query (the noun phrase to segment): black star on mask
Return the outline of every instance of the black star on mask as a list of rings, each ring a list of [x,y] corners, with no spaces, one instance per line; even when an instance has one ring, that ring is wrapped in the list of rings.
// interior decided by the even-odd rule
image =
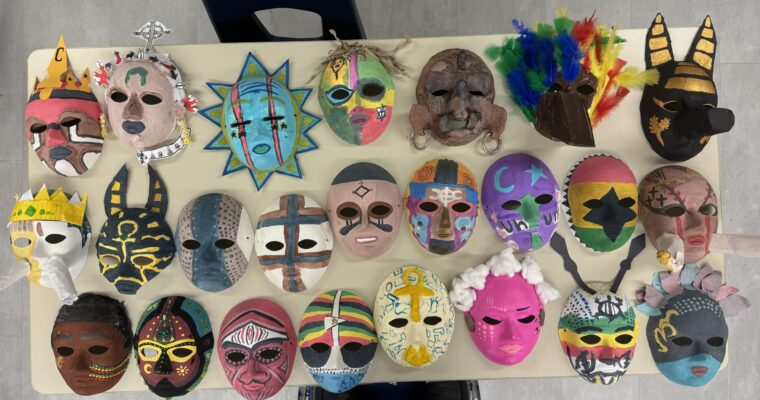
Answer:
[[[614,243],[626,222],[636,219],[636,213],[629,208],[635,204],[635,200],[629,197],[619,199],[614,187],[613,187],[600,199],[590,199],[583,204],[591,210],[582,218],[586,221],[602,226],[605,235]]]

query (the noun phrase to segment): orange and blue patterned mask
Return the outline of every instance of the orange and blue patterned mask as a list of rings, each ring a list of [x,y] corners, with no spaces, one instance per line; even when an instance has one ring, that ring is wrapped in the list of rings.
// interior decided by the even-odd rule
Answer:
[[[309,373],[316,382],[327,391],[334,393],[341,393],[351,389],[359,383],[367,373],[374,357],[378,342],[372,312],[362,298],[352,292],[344,290],[335,290],[320,294],[307,307],[302,317],[299,332],[299,345],[302,357],[307,365]]]
[[[171,229],[164,219],[168,204],[168,194],[163,182],[153,168],[147,165],[150,178],[149,189],[149,199],[144,208],[130,208],[126,205],[128,172],[125,164],[119,171],[106,190],[104,205],[108,218],[99,233],[96,248],[101,274],[123,294],[135,294],[140,288],[171,264],[176,249]]]

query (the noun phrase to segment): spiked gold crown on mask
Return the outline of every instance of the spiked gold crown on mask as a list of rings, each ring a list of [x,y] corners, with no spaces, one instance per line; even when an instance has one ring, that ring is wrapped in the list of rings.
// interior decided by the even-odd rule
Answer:
[[[85,69],[81,78],[77,78],[69,65],[67,52],[63,36],[61,34],[53,57],[47,69],[47,75],[45,79],[41,81],[37,78],[35,81],[34,88],[32,95],[39,94],[39,99],[44,100],[50,98],[53,90],[58,89],[93,94],[89,85],[90,79],[89,69]]]
[[[81,226],[85,217],[87,198],[86,192],[80,200],[79,194],[75,193],[69,199],[62,188],[58,188],[51,196],[44,184],[39,192],[33,197],[31,189],[26,192],[22,196],[17,198],[10,217],[9,223],[20,221],[63,221],[74,225]]]

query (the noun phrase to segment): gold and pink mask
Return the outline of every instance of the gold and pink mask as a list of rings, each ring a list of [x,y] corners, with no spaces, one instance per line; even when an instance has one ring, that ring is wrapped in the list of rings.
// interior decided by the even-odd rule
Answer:
[[[101,123],[103,112],[89,85],[90,79],[89,70],[85,70],[79,79],[69,65],[67,51],[62,35],[47,70],[47,77],[42,81],[36,80],[33,92],[28,101],[25,111],[25,135],[37,156],[47,168],[60,175],[70,177],[82,175],[92,168],[102,152],[104,127]]]
[[[468,241],[474,229],[478,212],[478,188],[476,179],[469,169],[462,164],[455,161],[444,159],[434,159],[424,164],[414,172],[404,197],[404,202],[407,213],[409,225],[416,240],[424,248],[433,253],[443,255],[456,252]]]
[[[348,252],[358,257],[369,259],[381,255],[391,247],[399,233],[402,216],[401,197],[395,180],[389,172],[376,164],[363,162],[350,165],[336,175],[328,192],[327,211],[335,240]]]
[[[453,289],[449,295],[454,306],[465,313],[464,316],[471,338],[480,352],[492,362],[503,365],[514,365],[524,360],[530,353],[537,343],[544,320],[544,305],[560,296],[558,291],[544,280],[539,266],[531,257],[527,257],[521,262],[516,259],[511,248],[507,248],[500,253],[491,257],[486,263],[466,270],[453,280]]]
[[[275,395],[284,387],[292,371],[296,353],[296,334],[292,323],[286,311],[275,302],[261,298],[254,298],[239,303],[229,311],[222,322],[216,347],[218,356],[228,380],[238,393],[249,400],[263,400]]]
[[[97,84],[104,87],[108,120],[115,135],[120,141],[136,150],[138,161],[144,165],[151,161],[164,159],[178,154],[190,141],[190,131],[185,122],[185,112],[195,113],[197,101],[194,97],[186,94],[185,85],[177,67],[167,54],[153,53],[152,41],[170,31],[158,21],[149,21],[134,35],[147,40],[145,48],[125,55],[115,52],[115,60],[104,65],[98,62],[95,74]],[[179,134],[175,134],[175,128],[179,128]]]
[[[664,250],[661,245],[661,239],[674,235],[683,243],[683,261],[688,264],[698,262],[710,252],[710,244],[718,226],[718,204],[716,194],[707,180],[696,171],[683,166],[671,165],[658,168],[644,177],[639,187],[640,218],[650,242],[659,250]]]

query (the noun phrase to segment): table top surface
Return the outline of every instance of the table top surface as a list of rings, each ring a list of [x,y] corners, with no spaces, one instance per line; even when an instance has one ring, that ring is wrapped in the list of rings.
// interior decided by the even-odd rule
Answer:
[[[504,80],[487,59],[496,80],[496,104],[506,108],[509,116],[502,149],[494,156],[481,155],[479,140],[464,146],[446,147],[432,140],[426,151],[416,151],[408,143],[410,106],[415,102],[414,88],[421,69],[430,56],[447,48],[463,47],[483,56],[486,47],[500,44],[505,35],[476,36],[415,39],[397,54],[408,67],[412,78],[395,78],[396,94],[392,119],[385,133],[375,142],[362,148],[343,143],[323,120],[309,132],[320,149],[298,156],[305,175],[301,179],[275,174],[259,193],[246,172],[221,176],[228,153],[202,150],[220,129],[198,114],[187,117],[195,141],[179,156],[152,164],[168,186],[169,204],[166,220],[174,229],[182,207],[193,198],[208,192],[222,192],[240,199],[255,224],[263,208],[279,195],[295,192],[308,195],[325,207],[331,179],[343,168],[357,161],[375,162],[392,172],[403,192],[414,169],[432,158],[450,158],[466,164],[480,181],[489,165],[502,155],[523,151],[544,160],[560,183],[577,160],[595,153],[608,153],[626,162],[639,180],[656,167],[668,164],[650,149],[639,124],[640,90],[632,90],[617,110],[595,129],[596,149],[573,147],[541,138],[507,96]],[[307,304],[319,293],[337,288],[355,291],[372,307],[378,286],[388,273],[403,265],[414,263],[435,272],[448,287],[457,273],[483,262],[505,247],[481,213],[470,242],[454,255],[440,256],[427,252],[416,243],[406,223],[391,250],[375,260],[359,260],[336,245],[327,271],[317,285],[302,293],[285,293],[267,280],[253,254],[247,273],[230,289],[216,293],[204,292],[192,285],[180,271],[178,256],[170,266],[134,295],[121,295],[99,274],[93,239],[85,267],[75,283],[80,293],[92,291],[125,301],[134,328],[143,311],[152,301],[167,295],[187,295],[202,304],[210,316],[215,336],[227,311],[242,300],[254,297],[267,297],[284,306],[296,327]],[[447,353],[431,366],[417,370],[396,365],[379,348],[364,383],[387,381],[489,379],[512,377],[576,376],[557,340],[557,324],[564,299],[576,286],[562,266],[561,259],[548,245],[531,255],[540,263],[547,281],[559,289],[562,297],[546,306],[546,322],[537,346],[523,363],[509,367],[492,364],[479,353],[469,337],[461,312],[457,312],[455,333]],[[328,51],[334,48],[333,42],[288,42],[169,46],[156,46],[157,51],[170,53],[182,73],[188,92],[198,98],[200,109],[220,102],[204,82],[234,82],[249,50],[272,72],[286,60],[290,61],[290,88],[316,87],[306,83]],[[125,162],[129,169],[128,205],[143,205],[147,198],[147,171],[137,163],[133,150],[123,145],[112,134],[107,136],[104,151],[95,167],[82,177],[66,179],[50,172],[29,149],[29,184],[35,191],[45,182],[49,188],[63,187],[69,192],[89,192],[88,216],[96,236],[105,220],[102,200],[108,183]],[[49,335],[60,304],[53,290],[30,285],[31,363],[32,385],[39,393],[66,393],[71,392],[56,370]],[[557,231],[567,239],[569,251],[587,281],[612,279],[621,260],[627,255],[627,246],[607,254],[592,253],[574,240],[563,218]],[[650,245],[634,262],[619,290],[629,298],[660,269]],[[93,70],[97,60],[109,62],[115,49],[124,52],[136,50],[138,45],[119,48],[69,48],[69,60],[78,75],[87,67]],[[703,174],[720,194],[717,140],[713,139],[700,154],[684,164]],[[647,317],[637,313],[640,329],[637,350],[627,374],[650,374],[658,372],[650,355],[643,330]],[[619,31],[627,42],[620,56],[631,65],[642,68],[646,29]],[[35,77],[43,77],[54,49],[33,51],[28,60],[28,89],[30,93]],[[673,28],[670,32],[676,59],[683,59],[697,28]],[[197,389],[230,387],[215,353],[207,374]],[[133,359],[124,377],[111,391],[146,390]],[[313,384],[299,355],[288,385]],[[322,115],[314,90],[303,108],[315,115]],[[705,259],[715,269],[724,270],[723,256],[712,254]],[[401,40],[378,40],[369,42],[391,49]],[[93,88],[102,102],[103,89]],[[640,224],[634,235],[644,232]]]

